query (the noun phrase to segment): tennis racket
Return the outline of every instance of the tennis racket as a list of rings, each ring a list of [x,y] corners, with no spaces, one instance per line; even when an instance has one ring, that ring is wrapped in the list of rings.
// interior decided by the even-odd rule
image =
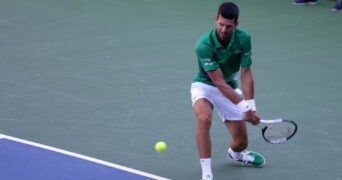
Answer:
[[[297,131],[297,125],[294,121],[285,119],[274,119],[272,120],[260,120],[260,122],[266,124],[262,129],[262,134],[264,139],[268,142],[274,144],[279,144],[283,143],[287,141],[295,135]]]

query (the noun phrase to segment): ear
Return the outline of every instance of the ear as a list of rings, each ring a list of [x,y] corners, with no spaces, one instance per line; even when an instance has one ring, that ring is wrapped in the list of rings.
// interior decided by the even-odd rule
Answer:
[[[239,21],[237,20],[235,24],[235,28],[236,27],[239,25]]]

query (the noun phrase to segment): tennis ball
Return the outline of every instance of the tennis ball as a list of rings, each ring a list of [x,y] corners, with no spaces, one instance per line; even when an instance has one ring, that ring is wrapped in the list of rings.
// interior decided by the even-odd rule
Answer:
[[[155,150],[158,152],[162,152],[166,150],[167,146],[167,144],[165,142],[161,141],[160,141],[156,143],[155,146]]]

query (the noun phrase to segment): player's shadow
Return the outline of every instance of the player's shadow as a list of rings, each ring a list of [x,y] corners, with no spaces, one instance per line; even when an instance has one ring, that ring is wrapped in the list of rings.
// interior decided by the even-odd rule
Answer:
[[[251,165],[243,165],[242,162],[238,162],[228,161],[228,162],[220,164],[220,167],[216,167],[219,168],[221,167],[221,169],[231,169],[236,170],[234,169],[249,168],[255,168],[259,169],[258,168]]]
[[[244,179],[245,175],[247,178],[251,172],[251,168],[256,170],[260,169],[261,170],[266,167],[258,168],[248,165],[246,165],[242,166],[242,163],[238,162],[233,162],[235,161],[227,160],[229,161],[221,162],[220,162],[215,165],[213,165],[213,170],[216,177],[220,179]]]

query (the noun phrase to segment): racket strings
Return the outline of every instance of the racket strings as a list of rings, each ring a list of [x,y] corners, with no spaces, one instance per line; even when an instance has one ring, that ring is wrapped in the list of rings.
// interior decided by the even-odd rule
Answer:
[[[290,137],[293,133],[295,131],[295,127],[293,124],[289,123],[275,123],[273,124],[269,124],[267,127],[267,129],[264,134],[265,138],[276,143],[286,141],[286,138]]]

